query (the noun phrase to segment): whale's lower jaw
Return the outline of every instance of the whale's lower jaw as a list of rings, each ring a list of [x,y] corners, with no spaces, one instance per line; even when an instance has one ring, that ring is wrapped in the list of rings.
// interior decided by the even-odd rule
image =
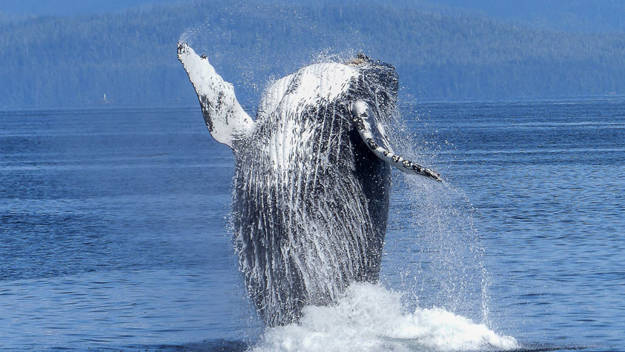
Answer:
[[[298,319],[304,305],[324,305],[335,301],[350,283],[356,281],[377,282],[379,272],[388,212],[390,180],[390,167],[370,151],[353,128],[344,104],[340,101],[315,108],[314,113],[303,113],[296,122],[279,119],[268,122],[266,131],[260,127],[243,152],[238,152],[233,205],[233,222],[236,248],[239,256],[240,268],[245,278],[248,292],[263,320],[270,326],[288,324]],[[312,135],[288,141],[289,148],[277,150],[268,140],[292,128],[293,122],[305,126],[309,123],[321,124],[326,127],[316,129]],[[273,158],[290,161],[274,163]]]

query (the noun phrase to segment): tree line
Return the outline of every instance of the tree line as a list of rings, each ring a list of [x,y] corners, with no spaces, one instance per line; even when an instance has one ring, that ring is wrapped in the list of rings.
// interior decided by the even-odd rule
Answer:
[[[43,17],[15,20],[0,18],[0,109],[98,106],[104,103],[129,106],[164,106],[196,104],[193,91],[175,55],[176,43],[181,37],[206,54],[220,73],[235,85],[240,100],[252,102],[258,99],[262,89],[270,80],[292,72],[303,65],[322,60],[346,59],[360,52],[395,65],[400,76],[402,94],[418,100],[440,100],[550,98],[613,94],[625,94],[625,36],[617,34],[575,34],[536,29],[494,21],[487,18],[394,5],[371,1],[341,3],[323,2],[314,4],[280,1],[204,1],[196,0],[169,5],[147,7],[122,13],[69,17]]]

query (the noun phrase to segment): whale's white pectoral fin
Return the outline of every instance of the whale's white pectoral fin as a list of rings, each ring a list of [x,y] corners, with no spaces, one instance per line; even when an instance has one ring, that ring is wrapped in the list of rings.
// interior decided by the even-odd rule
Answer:
[[[219,142],[232,147],[234,140],[248,135],[254,126],[254,122],[237,101],[232,84],[226,81],[218,74],[205,56],[200,57],[192,48],[185,43],[178,43],[178,59],[182,64],[198,96],[205,122],[212,136]]]
[[[367,102],[360,100],[352,104],[351,109],[353,121],[362,139],[368,147],[377,157],[404,172],[414,174],[425,176],[436,180],[442,183],[442,179],[439,173],[406,159],[401,156],[396,154],[389,148],[384,146],[384,141],[376,141],[372,127],[373,123]]]

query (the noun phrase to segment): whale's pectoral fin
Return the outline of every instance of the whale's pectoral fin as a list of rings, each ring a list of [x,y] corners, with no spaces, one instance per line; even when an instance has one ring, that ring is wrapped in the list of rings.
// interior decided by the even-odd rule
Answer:
[[[204,55],[198,56],[194,50],[185,43],[178,43],[178,59],[182,64],[198,96],[205,122],[212,136],[219,142],[232,147],[234,140],[247,136],[254,126],[254,122],[237,101],[232,84],[223,80]]]
[[[420,175],[434,179],[440,182],[443,181],[439,173],[408,160],[399,155],[395,154],[385,140],[384,132],[378,130],[377,124],[374,124],[368,104],[361,100],[352,104],[351,109],[353,121],[362,139],[368,147],[377,157],[404,172],[414,174]]]

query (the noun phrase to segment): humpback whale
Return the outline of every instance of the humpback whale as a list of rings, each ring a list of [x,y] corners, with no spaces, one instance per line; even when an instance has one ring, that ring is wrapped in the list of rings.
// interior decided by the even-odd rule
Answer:
[[[391,168],[441,181],[439,174],[397,154],[392,149],[384,129],[395,113],[398,87],[398,76],[393,66],[361,55],[345,63],[332,62],[312,64],[274,82],[267,87],[259,104],[255,120],[247,114],[236,99],[233,86],[218,75],[205,55],[199,56],[187,43],[178,43],[178,56],[197,94],[205,123],[214,139],[230,147],[234,153],[235,169],[233,185],[232,218],[234,245],[248,293],[262,319],[269,327],[297,321],[304,305],[326,305],[336,300],[353,281],[377,282],[387,222],[391,179]]]

